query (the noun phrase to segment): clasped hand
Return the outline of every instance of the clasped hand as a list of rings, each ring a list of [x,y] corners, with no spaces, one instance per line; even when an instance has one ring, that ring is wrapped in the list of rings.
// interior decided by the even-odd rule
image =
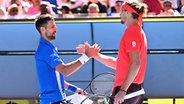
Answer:
[[[83,43],[85,44],[79,44],[76,48],[76,49],[79,55],[80,54],[86,54],[89,58],[93,58],[97,56],[100,51],[101,50],[99,45],[95,43],[95,44],[91,46],[88,42]]]

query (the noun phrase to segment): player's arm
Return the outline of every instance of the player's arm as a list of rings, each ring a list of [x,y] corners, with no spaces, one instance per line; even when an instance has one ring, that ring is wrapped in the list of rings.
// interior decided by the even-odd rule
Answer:
[[[64,76],[68,76],[75,72],[84,64],[89,60],[88,55],[87,57],[84,53],[81,57],[76,60],[66,64],[65,63],[61,63],[56,66],[55,69],[59,72],[63,74]]]
[[[80,54],[84,54],[86,52],[85,49],[87,49],[88,56],[91,58],[94,58],[103,64],[113,69],[117,68],[116,67],[116,58],[110,56],[104,55],[100,53],[100,46],[99,45],[95,43],[94,45],[90,46],[90,44],[86,42],[86,43],[82,45],[81,43],[77,48],[77,52]]]
[[[117,58],[105,55],[104,55],[100,53],[99,53],[95,56],[94,57],[94,58],[103,64],[113,69],[116,69],[116,65],[117,63],[116,62]]]

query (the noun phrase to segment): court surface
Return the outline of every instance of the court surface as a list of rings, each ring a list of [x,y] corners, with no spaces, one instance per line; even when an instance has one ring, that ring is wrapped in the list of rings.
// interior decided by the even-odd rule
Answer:
[[[174,102],[174,99],[169,98],[165,98],[163,99],[149,99],[144,101],[143,104],[184,104],[184,98],[176,98]],[[13,100],[9,99],[11,100],[0,100],[0,104],[10,104],[9,102],[13,102],[11,104],[40,104],[35,100],[31,100],[33,101],[29,100],[31,101],[25,100]]]

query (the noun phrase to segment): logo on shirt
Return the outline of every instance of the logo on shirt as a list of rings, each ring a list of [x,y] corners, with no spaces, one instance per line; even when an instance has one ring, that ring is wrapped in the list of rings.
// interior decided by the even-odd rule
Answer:
[[[59,56],[55,50],[52,54],[50,54],[51,59],[52,58],[57,57],[55,58],[59,57]]]
[[[136,47],[136,42],[134,41],[132,41],[132,47]]]

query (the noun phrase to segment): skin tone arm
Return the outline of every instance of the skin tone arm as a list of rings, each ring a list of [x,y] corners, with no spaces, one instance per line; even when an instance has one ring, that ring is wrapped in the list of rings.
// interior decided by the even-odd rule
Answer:
[[[104,55],[100,53],[99,53],[95,56],[94,57],[94,58],[103,64],[115,70],[116,68],[116,63],[117,65],[116,61],[116,58],[110,56]]]
[[[128,89],[130,85],[133,81],[138,72],[138,71],[140,67],[140,56],[139,52],[132,52],[129,54],[131,62],[128,73],[127,72],[127,76],[122,86],[121,87],[122,90],[119,91],[116,95],[114,100],[114,104],[119,104],[119,101],[124,102],[124,99],[122,99],[123,96],[123,98],[125,97],[127,89]],[[122,91],[123,89],[124,91]]]
[[[77,52],[80,54],[84,54],[85,53],[85,49],[88,49],[88,54],[90,58],[94,58],[103,64],[113,69],[117,68],[116,67],[116,58],[110,56],[104,55],[100,53],[99,54],[100,48],[101,47],[97,45],[99,44],[95,44],[92,46],[90,46],[89,43],[85,43],[84,45],[79,45],[77,48]]]
[[[79,60],[79,59],[76,60],[66,64],[64,63],[62,63],[56,66],[55,69],[61,73],[65,76],[68,76],[75,72],[80,68],[81,68],[82,64]],[[85,50],[84,54],[86,54],[90,59],[90,53],[91,55],[89,48],[84,48],[84,52]]]
[[[61,73],[65,76],[68,76],[77,71],[82,65],[82,64],[78,59],[76,60],[66,64],[64,63],[62,63],[56,66],[55,69],[56,70]]]

